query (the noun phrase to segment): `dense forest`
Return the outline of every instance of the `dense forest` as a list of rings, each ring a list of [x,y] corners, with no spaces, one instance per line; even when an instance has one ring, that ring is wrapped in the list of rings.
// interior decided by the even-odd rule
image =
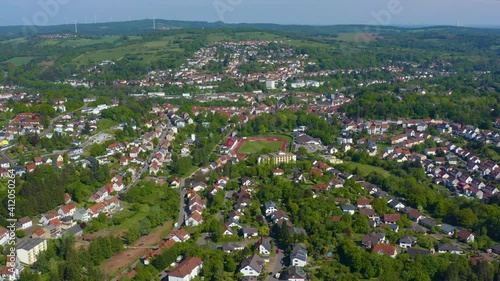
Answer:
[[[16,204],[16,214],[17,218],[39,215],[51,210],[64,203],[64,193],[68,191],[76,202],[85,202],[91,194],[104,185],[110,178],[109,168],[105,165],[99,165],[95,159],[89,159],[90,165],[86,168],[77,168],[71,165],[66,165],[62,170],[55,170],[53,166],[49,165],[41,165],[36,168],[34,172],[24,174],[22,178],[18,178]],[[0,219],[5,226],[5,219],[8,218],[7,209],[7,196],[4,196],[3,205],[6,207],[1,209],[0,214]]]

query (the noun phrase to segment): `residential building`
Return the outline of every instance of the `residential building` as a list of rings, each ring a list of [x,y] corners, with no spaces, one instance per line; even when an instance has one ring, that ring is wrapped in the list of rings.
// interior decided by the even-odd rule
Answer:
[[[261,155],[258,160],[259,165],[260,164],[265,163],[271,163],[275,165],[278,165],[282,163],[295,163],[297,158],[295,154],[291,153],[281,152],[273,152],[275,153],[264,154],[266,155]]]
[[[290,266],[286,271],[282,273],[282,276],[280,276],[280,280],[293,281],[306,281],[307,279],[306,273],[305,272],[301,267],[295,266]]]
[[[189,257],[177,265],[173,270],[169,272],[168,277],[168,281],[189,281],[194,279],[200,273],[203,266],[203,262],[200,258],[196,257]]]
[[[35,263],[39,254],[47,250],[47,240],[39,238],[34,239],[30,239],[24,240],[17,245],[17,256],[20,262],[24,264],[31,265]]]
[[[257,243],[256,244],[256,248],[259,252],[260,255],[268,256],[271,254],[272,248],[271,241],[272,241],[270,237],[261,237]]]
[[[20,219],[16,222],[16,226],[18,230],[23,230],[31,227],[33,223],[31,219],[27,216]]]
[[[267,201],[264,206],[265,208],[265,212],[266,216],[270,216],[273,212],[277,211],[278,209],[277,205],[272,201]]]
[[[264,265],[265,261],[259,256],[255,254],[243,260],[240,267],[240,273],[242,273],[244,277],[245,276],[258,276],[262,273],[264,269]]]
[[[464,229],[463,229],[458,232],[458,239],[464,242],[469,243],[473,243],[475,238],[474,234]]]
[[[437,246],[438,252],[439,253],[446,253],[459,254],[463,254],[463,250],[458,247],[457,245],[451,244],[440,244]]]
[[[417,238],[412,236],[404,236],[400,238],[399,242],[399,246],[402,248],[410,248],[414,246],[417,242]]]
[[[373,249],[372,253],[383,254],[384,254],[394,258],[397,256],[397,248],[391,245],[385,244],[377,244]]]
[[[298,266],[302,267],[306,265],[307,263],[308,252],[303,245],[297,243],[294,247],[292,252],[290,256],[290,264],[294,266]]]
[[[0,226],[0,245],[5,245],[9,240],[9,231],[5,228]]]

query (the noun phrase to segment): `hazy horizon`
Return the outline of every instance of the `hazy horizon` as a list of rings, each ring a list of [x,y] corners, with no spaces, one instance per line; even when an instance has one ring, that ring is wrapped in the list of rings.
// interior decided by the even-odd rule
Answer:
[[[209,0],[173,0],[167,2],[163,0],[89,0],[85,1],[69,0],[3,0],[0,6],[2,13],[0,17],[0,26],[23,25],[53,25],[74,23],[75,19],[79,23],[112,22],[158,18],[168,20],[197,21],[235,23],[264,23],[310,25],[366,24],[408,26],[450,25],[477,26],[500,26],[500,18],[497,13],[500,9],[500,0],[444,0],[440,1],[422,0],[418,1],[406,0],[339,0],[335,2],[326,0],[299,1],[295,0]]]

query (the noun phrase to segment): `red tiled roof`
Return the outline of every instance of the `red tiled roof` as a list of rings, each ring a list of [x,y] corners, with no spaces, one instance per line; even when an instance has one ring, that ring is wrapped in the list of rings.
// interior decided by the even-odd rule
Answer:
[[[70,213],[71,211],[72,210],[76,208],[76,203],[72,202],[68,204],[60,207],[61,211],[62,210],[64,214]]]
[[[385,214],[383,218],[384,218],[384,222],[388,223],[392,223],[396,222],[400,220],[400,214]]]
[[[392,255],[396,254],[396,248],[393,246],[385,244],[377,244],[373,249],[373,253],[385,254],[389,255],[393,256]]]
[[[180,277],[183,278],[188,275],[197,267],[203,263],[203,262],[200,258],[196,257],[192,257],[188,258],[183,261],[170,272],[169,275],[170,276]]]

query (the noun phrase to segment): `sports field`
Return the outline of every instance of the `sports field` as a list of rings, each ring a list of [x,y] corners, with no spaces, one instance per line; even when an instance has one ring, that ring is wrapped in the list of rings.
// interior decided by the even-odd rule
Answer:
[[[282,145],[282,142],[266,141],[251,141],[251,140],[244,143],[239,150],[238,153],[248,154],[255,153],[262,151],[264,149],[269,149],[273,151],[277,151],[281,149]]]
[[[288,143],[285,139],[277,137],[255,137],[251,138],[244,138],[240,140],[238,144],[234,150],[237,153],[241,154],[245,154],[258,153],[264,149],[268,149],[272,151],[286,151]]]

